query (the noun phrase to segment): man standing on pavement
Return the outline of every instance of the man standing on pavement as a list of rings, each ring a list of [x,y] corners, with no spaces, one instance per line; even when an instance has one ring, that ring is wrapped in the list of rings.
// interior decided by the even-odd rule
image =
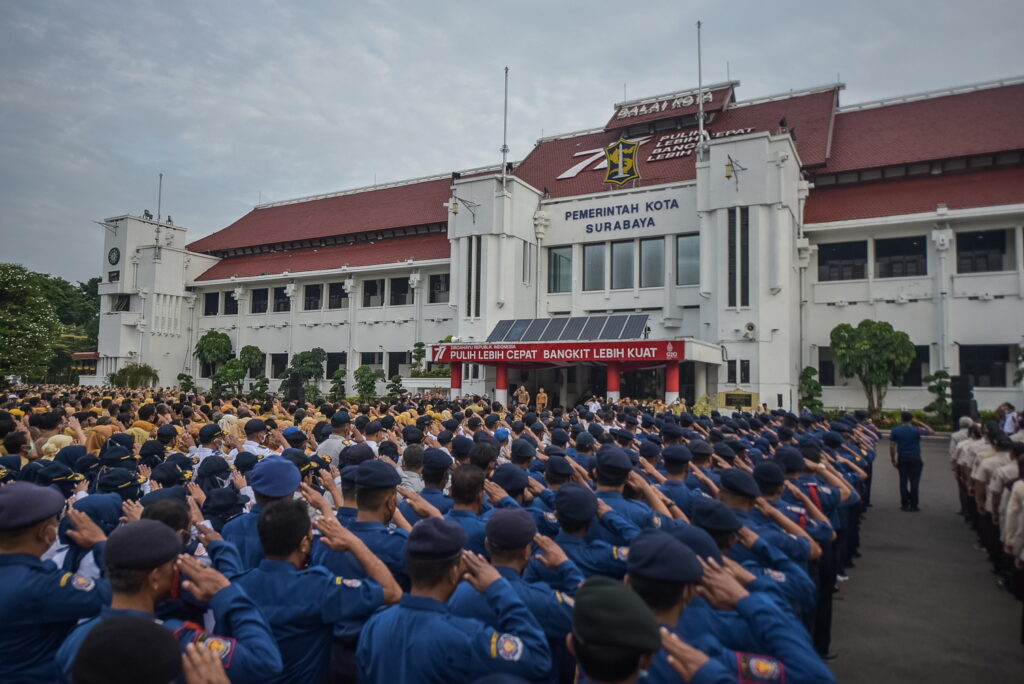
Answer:
[[[901,413],[902,424],[892,429],[890,433],[890,453],[892,464],[899,471],[901,511],[919,512],[918,499],[919,485],[923,467],[920,437],[931,434],[929,427],[922,422],[914,419],[910,412],[905,411]]]

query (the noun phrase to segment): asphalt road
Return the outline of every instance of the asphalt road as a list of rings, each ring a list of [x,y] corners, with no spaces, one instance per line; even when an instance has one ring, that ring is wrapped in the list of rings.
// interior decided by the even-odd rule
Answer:
[[[831,666],[840,683],[887,683],[970,684],[1024,682],[1024,646],[1020,641],[1022,604],[997,587],[984,553],[974,549],[975,535],[956,512],[959,505],[948,462],[946,438],[926,438],[919,513],[903,513],[899,508],[897,471],[889,465],[888,442],[881,442],[875,465],[872,504],[862,527],[861,557],[849,572],[850,580],[842,584],[834,605],[832,651],[840,656]]]

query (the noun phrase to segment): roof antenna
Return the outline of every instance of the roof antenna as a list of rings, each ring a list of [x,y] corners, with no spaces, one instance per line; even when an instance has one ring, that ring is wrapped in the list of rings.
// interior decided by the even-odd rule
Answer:
[[[727,82],[731,82],[730,67],[729,61],[727,59],[726,63],[727,75]]]
[[[508,99],[509,66],[504,67],[504,106],[503,129],[503,143],[501,148],[502,158],[501,176],[502,186],[502,191],[506,191],[506,185],[508,165],[507,160],[509,149],[507,142]]]
[[[162,183],[163,173],[159,173],[158,194],[158,208],[157,221],[160,222],[161,218],[162,187]]]

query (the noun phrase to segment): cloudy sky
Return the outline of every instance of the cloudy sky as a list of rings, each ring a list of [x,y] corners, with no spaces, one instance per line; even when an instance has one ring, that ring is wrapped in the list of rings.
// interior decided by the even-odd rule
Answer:
[[[726,62],[743,99],[843,80],[843,104],[1017,75],[1024,72],[1020,44],[1024,20],[1019,0],[934,1],[866,0],[852,3],[557,0],[521,0],[505,3],[436,0],[284,1],[4,0],[0,28],[0,259],[80,281],[100,272],[102,229],[91,221],[150,208],[156,214],[158,173],[164,172],[163,210],[196,239],[228,225],[258,203],[486,165],[500,161],[503,66],[511,67],[509,127],[511,158],[522,159],[539,136],[603,125],[626,90],[631,99],[696,86],[695,20],[704,20],[704,82],[726,80]]]

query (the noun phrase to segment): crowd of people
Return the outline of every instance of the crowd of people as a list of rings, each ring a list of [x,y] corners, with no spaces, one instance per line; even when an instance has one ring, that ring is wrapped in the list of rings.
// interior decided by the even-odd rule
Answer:
[[[980,424],[967,417],[961,419],[958,430],[951,435],[949,448],[950,462],[959,493],[960,514],[978,536],[977,550],[985,552],[1001,587],[1024,602],[1024,429],[1019,414],[1011,404],[1003,404],[997,411],[996,419]],[[1022,613],[1021,639],[1024,643],[1024,613]]]
[[[832,600],[859,555],[860,522],[870,503],[872,466],[880,433],[863,411],[836,418],[782,411],[704,415],[596,400],[568,409],[524,403],[509,408],[477,398],[409,397],[388,402],[303,404],[165,392],[36,386],[9,391],[0,411],[0,653],[0,681],[9,682],[473,682],[830,682]],[[994,482],[995,454],[1010,463],[1002,438],[988,431],[959,445]],[[1024,492],[1020,482],[980,511],[1010,510]]]

